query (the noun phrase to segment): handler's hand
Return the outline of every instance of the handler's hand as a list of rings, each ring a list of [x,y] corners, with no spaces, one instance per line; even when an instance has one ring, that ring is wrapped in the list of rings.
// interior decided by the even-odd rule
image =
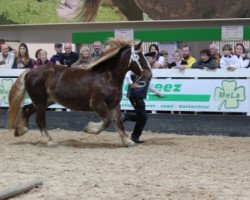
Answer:
[[[162,98],[162,97],[165,95],[159,92],[156,93],[157,96]]]

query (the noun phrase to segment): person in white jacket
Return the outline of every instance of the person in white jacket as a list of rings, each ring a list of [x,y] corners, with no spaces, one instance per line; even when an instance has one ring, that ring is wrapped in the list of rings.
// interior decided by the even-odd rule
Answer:
[[[223,68],[228,69],[226,70],[232,71],[236,69],[237,68],[241,68],[242,66],[241,67],[241,62],[239,60],[237,56],[232,53],[232,46],[230,44],[226,44],[225,46],[224,44],[223,51],[223,55],[220,60],[220,67]]]
[[[11,69],[13,67],[15,59],[15,55],[11,52],[9,52],[9,46],[5,44],[2,44],[1,46],[0,61],[0,68],[3,69]]]

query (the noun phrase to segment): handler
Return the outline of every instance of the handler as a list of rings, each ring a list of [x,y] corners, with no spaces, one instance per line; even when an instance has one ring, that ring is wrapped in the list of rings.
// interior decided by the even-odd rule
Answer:
[[[164,96],[153,88],[149,86],[150,81],[146,82],[148,83],[142,82],[138,82],[136,81],[138,77],[131,71],[128,71],[125,77],[125,82],[127,82],[129,86],[127,96],[135,110],[135,114],[124,112],[126,113],[122,116],[123,118],[123,122],[127,121],[131,121],[136,122],[130,139],[136,143],[141,144],[139,143],[144,143],[144,141],[139,140],[140,137],[147,121],[147,112],[146,112],[144,99],[146,98],[147,94],[147,90],[149,90],[157,95],[157,96],[161,97]]]

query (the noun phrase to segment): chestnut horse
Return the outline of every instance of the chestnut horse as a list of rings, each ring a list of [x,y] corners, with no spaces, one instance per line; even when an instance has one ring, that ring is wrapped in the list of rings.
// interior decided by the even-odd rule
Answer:
[[[63,66],[49,65],[45,65],[32,69],[28,69],[16,80],[11,89],[9,95],[9,105],[8,116],[10,129],[15,129],[15,136],[20,136],[24,134],[28,131],[29,119],[32,114],[36,112],[36,123],[42,134],[46,136],[48,146],[54,144],[46,128],[46,108],[54,103],[58,103],[70,109],[80,111],[94,111],[100,116],[101,120],[99,123],[89,122],[84,131],[91,134],[98,134],[109,126],[113,119],[115,122],[115,126],[121,137],[122,143],[126,146],[133,146],[134,144],[129,138],[124,129],[120,114],[120,103],[122,95],[122,86],[126,72],[130,70],[146,81],[150,81],[152,74],[150,66],[141,50],[141,43],[137,44],[131,42],[114,39],[111,39],[109,43],[110,47],[105,53],[103,57],[94,63],[91,64],[84,69],[78,68],[68,68]],[[22,104],[26,91],[33,103],[22,107]]]

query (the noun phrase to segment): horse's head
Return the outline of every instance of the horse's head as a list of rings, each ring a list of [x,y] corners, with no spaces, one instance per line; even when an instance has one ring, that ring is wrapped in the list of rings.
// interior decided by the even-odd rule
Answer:
[[[133,71],[139,77],[138,81],[146,83],[151,80],[152,74],[151,66],[150,65],[148,61],[142,52],[141,48],[142,42],[141,42],[138,44],[133,46],[132,44],[131,48],[131,52],[129,64],[128,66],[129,70]]]

